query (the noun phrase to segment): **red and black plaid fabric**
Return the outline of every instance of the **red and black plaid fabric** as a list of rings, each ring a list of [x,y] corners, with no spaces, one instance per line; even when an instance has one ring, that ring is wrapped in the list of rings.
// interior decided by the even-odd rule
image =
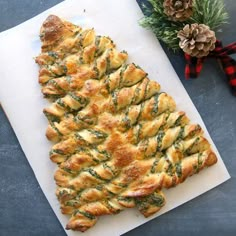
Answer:
[[[229,55],[236,53],[236,42],[224,47],[223,46],[221,41],[217,40],[216,43],[215,48],[207,57],[214,57],[215,58],[219,59],[222,65],[222,67],[227,77],[228,81],[229,84],[232,90],[232,94],[236,96],[236,61],[231,57]],[[203,66],[203,63],[206,58],[206,57],[200,58],[191,57],[190,55],[185,54],[186,64],[185,71],[185,75],[186,79],[193,78],[197,78],[201,71]]]

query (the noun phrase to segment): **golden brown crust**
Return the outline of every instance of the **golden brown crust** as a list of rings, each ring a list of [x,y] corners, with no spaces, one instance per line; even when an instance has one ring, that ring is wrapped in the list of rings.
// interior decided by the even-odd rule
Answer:
[[[40,30],[40,36],[42,43],[42,52],[46,51],[54,46],[58,44],[59,41],[63,40],[63,38],[69,37],[73,35],[75,31],[79,31],[81,29],[76,27],[76,26],[69,22],[66,22],[61,19],[57,16],[53,15],[51,15],[47,17],[47,18],[44,22]],[[70,42],[67,42],[69,47]]]
[[[165,198],[160,189],[173,187],[181,183],[188,177],[217,162],[217,157],[211,149],[209,142],[203,137],[203,131],[199,125],[190,123],[185,113],[181,111],[175,111],[176,107],[175,101],[167,94],[160,91],[160,84],[147,78],[147,73],[135,64],[126,64],[127,53],[118,51],[110,38],[102,36],[96,36],[94,29],[83,30],[79,27],[52,15],[48,17],[41,27],[42,52],[35,60],[40,65],[39,81],[42,86],[42,93],[53,102],[44,111],[49,123],[46,133],[47,138],[54,142],[50,155],[51,160],[59,165],[54,177],[58,187],[56,194],[61,205],[61,212],[72,216],[65,228],[75,230],[84,231],[93,226],[101,215],[115,214],[126,208],[137,207],[146,218],[158,211],[165,203]]]
[[[63,25],[64,27],[62,20],[58,17],[54,15],[50,15],[44,22],[40,31],[41,35],[41,38],[42,42],[47,42],[47,44],[52,44],[56,41],[62,36],[64,28]]]

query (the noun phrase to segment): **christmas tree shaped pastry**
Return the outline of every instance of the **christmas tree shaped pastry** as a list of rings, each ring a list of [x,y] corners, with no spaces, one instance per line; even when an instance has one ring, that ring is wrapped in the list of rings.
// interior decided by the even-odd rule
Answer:
[[[147,217],[156,212],[165,204],[165,198],[161,190],[176,186],[187,178],[203,169],[216,163],[217,159],[208,142],[203,136],[202,128],[198,125],[190,123],[185,113],[181,111],[176,111],[175,101],[167,94],[160,91],[160,85],[156,82],[149,79],[147,73],[133,63],[126,63],[128,55],[125,51],[119,52],[110,38],[96,35],[94,29],[83,29],[56,16],[50,15],[43,24],[40,33],[42,44],[42,50],[36,61],[40,67],[39,76],[39,81],[42,86],[42,94],[51,101],[51,105],[43,110],[49,123],[46,133],[47,138],[53,143],[49,158],[59,166],[54,176],[58,186],[56,193],[61,206],[62,213],[71,216],[66,228],[74,230],[85,231],[94,225],[97,221],[99,216],[118,213],[126,208],[137,207],[142,214]]]

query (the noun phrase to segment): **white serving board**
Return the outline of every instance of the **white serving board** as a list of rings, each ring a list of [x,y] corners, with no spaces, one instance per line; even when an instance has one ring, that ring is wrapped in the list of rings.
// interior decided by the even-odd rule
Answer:
[[[192,121],[200,124],[204,128],[205,133],[218,157],[218,164],[190,178],[184,183],[166,192],[167,203],[160,212],[146,220],[136,209],[127,210],[115,216],[103,216],[94,227],[86,232],[83,236],[104,235],[120,235],[178,206],[215,187],[230,178],[220,156],[207,131],[200,116],[172,67],[168,59],[154,35],[138,25],[138,20],[143,16],[135,0],[67,0],[24,23],[0,34],[0,100],[25,154],[46,197],[64,228],[69,218],[60,213],[59,205],[54,193],[56,187],[54,183],[53,176],[56,166],[49,160],[48,155],[51,145],[45,138],[45,132],[47,125],[47,121],[42,112],[47,103],[41,94],[40,87],[38,83],[38,68],[33,59],[40,52],[39,29],[42,23],[49,14],[55,14],[81,26],[85,28],[94,27],[98,34],[110,36],[115,42],[118,48],[128,51],[130,60],[139,65],[148,72],[151,79],[155,79],[162,85],[162,89],[172,95],[177,103],[178,109],[186,111]],[[67,235],[82,235],[80,232],[67,231]]]

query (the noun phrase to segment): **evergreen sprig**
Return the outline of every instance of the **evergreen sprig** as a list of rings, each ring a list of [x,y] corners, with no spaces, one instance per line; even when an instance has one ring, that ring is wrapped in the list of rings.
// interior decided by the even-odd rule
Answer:
[[[228,18],[228,13],[226,12],[225,5],[223,0],[195,0],[193,7],[194,9],[194,13],[192,17],[190,19],[190,23],[194,23],[194,22],[203,24],[207,25],[213,30],[215,30],[222,25],[222,24],[227,23]]]
[[[164,0],[147,0],[149,4],[143,4],[143,8],[145,16],[139,21],[140,25],[144,27],[152,30],[158,39],[162,41],[170,48],[175,51],[179,48],[179,39],[177,38],[177,34],[186,24],[190,24],[195,23],[208,25],[212,30],[215,30],[224,23],[227,23],[228,15],[225,9],[224,0],[195,0],[193,7],[193,16],[185,22],[177,22],[171,21],[168,17],[164,12],[163,4]]]

